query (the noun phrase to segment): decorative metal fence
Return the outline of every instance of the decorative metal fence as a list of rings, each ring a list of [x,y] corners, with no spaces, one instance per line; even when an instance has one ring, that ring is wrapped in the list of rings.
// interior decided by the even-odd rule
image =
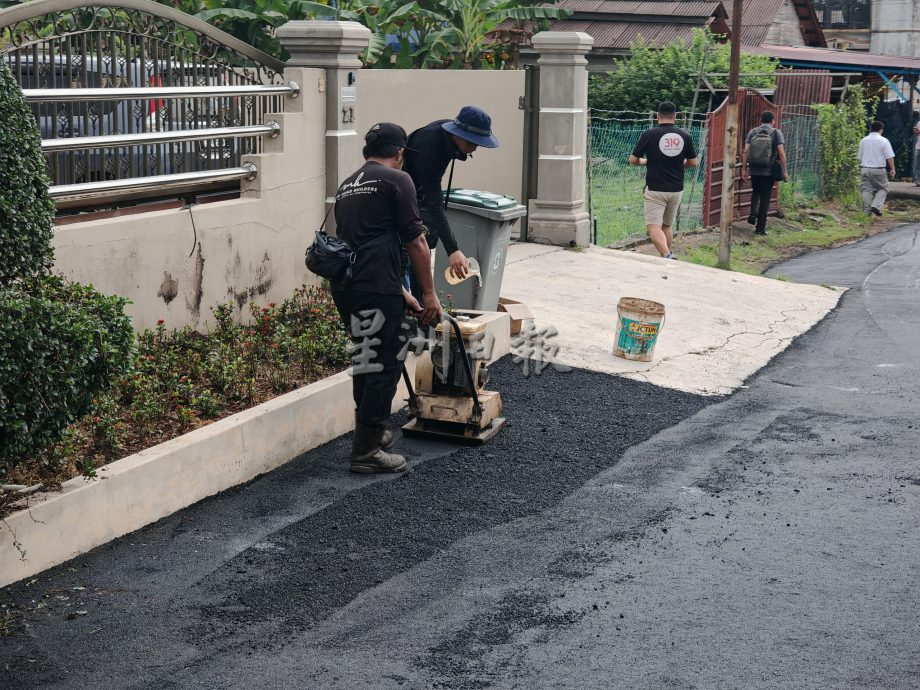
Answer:
[[[297,95],[297,86],[282,83],[283,63],[193,17],[149,0],[90,0],[39,0],[0,11],[0,58],[7,64],[26,96],[40,129],[46,160],[53,183],[52,192],[61,207],[86,204],[88,199],[110,203],[121,198],[158,196],[167,190],[237,187],[241,178],[253,175],[252,166],[242,166],[242,156],[260,151],[262,137],[277,135],[277,125],[268,121],[267,114],[283,112],[283,97]]]

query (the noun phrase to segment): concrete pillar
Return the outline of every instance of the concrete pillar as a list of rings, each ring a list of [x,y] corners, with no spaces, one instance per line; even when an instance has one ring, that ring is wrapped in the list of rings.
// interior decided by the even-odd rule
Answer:
[[[277,29],[276,35],[290,55],[287,65],[291,67],[325,68],[326,72],[326,126],[325,141],[326,201],[327,209],[332,203],[340,182],[364,163],[361,154],[363,135],[354,129],[358,104],[357,77],[362,64],[358,56],[366,49],[372,35],[369,29],[355,22],[315,20],[289,21]],[[326,227],[334,230],[334,220],[331,215]]]
[[[531,199],[528,218],[530,241],[565,246],[584,246],[590,244],[590,217],[585,208],[587,124],[587,61],[585,57],[593,45],[593,38],[584,32],[542,32],[533,36],[532,43],[539,55],[538,64],[540,68],[538,176],[537,199]]]

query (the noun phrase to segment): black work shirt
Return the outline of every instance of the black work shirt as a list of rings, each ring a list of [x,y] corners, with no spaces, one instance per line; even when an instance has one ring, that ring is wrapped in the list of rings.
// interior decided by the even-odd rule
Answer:
[[[450,133],[443,129],[442,125],[451,120],[438,120],[414,131],[409,137],[405,154],[404,170],[410,175],[417,191],[418,205],[424,220],[430,231],[428,242],[432,248],[441,239],[448,256],[457,250],[458,245],[447,220],[444,208],[442,181],[445,171],[452,160],[466,160],[467,156],[458,149]]]
[[[698,157],[697,156],[692,140],[687,132],[673,124],[663,124],[648,130],[643,134],[633,151],[634,156],[647,159],[646,184],[650,191],[669,192],[681,192],[684,187],[684,161]]]
[[[352,268],[352,279],[348,284],[332,286],[349,290],[402,295],[402,267],[401,252],[403,245],[412,241],[425,231],[419,215],[414,185],[406,173],[375,162],[368,162],[340,185],[335,201],[335,216],[337,227],[337,235],[357,251],[357,259]],[[392,235],[391,240],[360,251],[361,245],[382,235]]]

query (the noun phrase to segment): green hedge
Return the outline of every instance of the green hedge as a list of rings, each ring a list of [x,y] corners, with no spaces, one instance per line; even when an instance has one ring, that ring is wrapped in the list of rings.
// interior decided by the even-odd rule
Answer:
[[[131,365],[134,342],[133,326],[124,311],[127,299],[99,294],[92,288],[50,276],[20,282],[0,291],[0,407],[4,412],[0,417],[0,478],[6,475],[17,462],[46,448],[58,440],[66,427],[91,409],[94,396]]]

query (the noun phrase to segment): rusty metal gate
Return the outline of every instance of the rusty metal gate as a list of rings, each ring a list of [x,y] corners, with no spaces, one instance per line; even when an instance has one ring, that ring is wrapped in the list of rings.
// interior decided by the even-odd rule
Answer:
[[[705,191],[703,202],[703,223],[708,226],[719,226],[721,218],[722,186],[724,171],[723,153],[727,110],[727,103],[723,103],[719,108],[708,115],[707,122],[708,137],[706,154]],[[733,203],[736,218],[743,218],[748,215],[751,203],[751,187],[741,182],[740,158],[746,134],[761,123],[761,114],[766,110],[772,111],[775,116],[774,126],[780,127],[782,119],[782,107],[774,104],[757,92],[750,89],[741,89],[738,94],[739,116],[739,126],[738,147],[735,153],[735,196]],[[770,214],[775,214],[778,209],[778,185],[776,185],[771,199]]]

